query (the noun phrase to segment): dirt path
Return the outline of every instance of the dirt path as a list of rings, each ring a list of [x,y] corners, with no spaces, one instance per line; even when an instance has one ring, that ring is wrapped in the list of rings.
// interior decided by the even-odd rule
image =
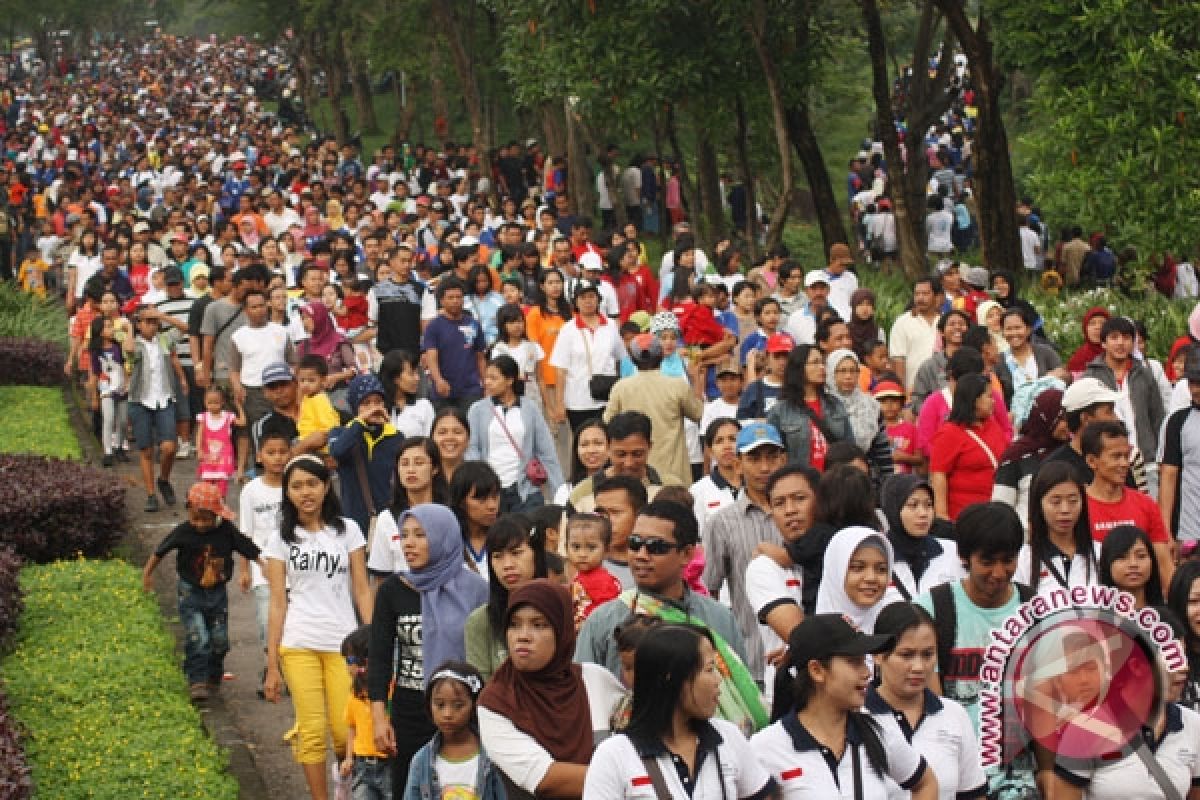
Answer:
[[[230,771],[239,780],[242,800],[294,800],[308,795],[300,767],[292,760],[290,748],[281,738],[293,723],[292,705],[286,695],[279,704],[270,704],[256,695],[264,663],[256,627],[253,594],[241,592],[233,581],[229,588],[229,626],[231,649],[225,667],[235,678],[225,682],[218,695],[201,707],[201,715],[210,734],[229,753]],[[140,484],[140,475],[136,462],[111,468],[128,487],[126,498],[129,521],[128,533],[123,546],[124,555],[139,567],[166,534],[186,518],[183,503],[187,490],[195,480],[195,459],[177,461],[171,479],[179,500],[177,505],[150,514],[143,511],[146,495]],[[170,556],[158,568],[154,582],[163,614],[174,634],[182,664],[181,628],[178,621],[174,556]],[[72,412],[87,461],[100,468],[100,455],[90,431],[90,423],[77,412]],[[237,509],[237,486],[232,486],[226,503]],[[68,403],[74,410],[79,408],[69,396]]]

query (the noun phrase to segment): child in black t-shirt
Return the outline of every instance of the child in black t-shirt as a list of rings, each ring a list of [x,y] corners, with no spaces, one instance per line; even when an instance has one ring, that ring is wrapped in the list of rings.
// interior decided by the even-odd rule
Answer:
[[[187,499],[188,520],[174,528],[154,551],[143,570],[143,585],[146,591],[153,591],[153,572],[168,553],[175,549],[178,577],[178,604],[181,621],[185,631],[185,651],[184,670],[190,685],[190,696],[195,701],[207,700],[210,692],[219,689],[224,673],[224,659],[229,649],[227,583],[233,575],[233,556],[235,552],[265,568],[258,547],[229,521],[235,515],[223,503],[220,491],[213,483],[198,482],[190,488]]]

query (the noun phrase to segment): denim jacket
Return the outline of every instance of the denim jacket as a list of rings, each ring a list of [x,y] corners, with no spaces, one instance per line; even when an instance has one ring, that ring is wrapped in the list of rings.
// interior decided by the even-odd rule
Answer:
[[[767,417],[767,422],[776,427],[783,439],[787,452],[789,464],[808,464],[811,445],[811,432],[810,423],[813,419],[812,411],[805,405],[798,406],[781,398],[773,406]],[[840,399],[827,392],[822,392],[821,403],[824,415],[818,424],[826,433],[829,443],[853,439],[848,416]]]
[[[441,733],[435,733],[432,739],[416,753],[411,761],[408,778],[401,800],[440,800],[442,794],[434,764],[436,756],[442,745]],[[506,800],[506,794],[499,770],[492,765],[485,752],[481,747],[476,780],[476,790],[479,800]]]

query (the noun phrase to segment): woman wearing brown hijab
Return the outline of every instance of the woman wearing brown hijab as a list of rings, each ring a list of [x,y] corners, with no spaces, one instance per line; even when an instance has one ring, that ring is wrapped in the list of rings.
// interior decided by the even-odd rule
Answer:
[[[607,735],[612,708],[624,692],[615,677],[600,665],[573,663],[575,636],[570,598],[565,589],[545,580],[534,580],[511,593],[505,621],[505,633],[509,656],[480,696],[479,721],[484,749],[503,777],[510,800],[536,795],[563,798],[581,798],[587,767],[596,741]]]

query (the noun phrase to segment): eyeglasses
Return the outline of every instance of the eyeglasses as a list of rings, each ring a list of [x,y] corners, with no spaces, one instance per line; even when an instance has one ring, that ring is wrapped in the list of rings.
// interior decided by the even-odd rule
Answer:
[[[345,662],[347,665],[352,667],[357,666],[365,666],[366,662],[366,658],[361,658],[354,656],[345,656]]]
[[[634,553],[640,550],[644,547],[650,555],[664,555],[680,548],[679,544],[659,538],[648,538],[635,534],[628,537],[627,544],[627,548],[629,552]]]

